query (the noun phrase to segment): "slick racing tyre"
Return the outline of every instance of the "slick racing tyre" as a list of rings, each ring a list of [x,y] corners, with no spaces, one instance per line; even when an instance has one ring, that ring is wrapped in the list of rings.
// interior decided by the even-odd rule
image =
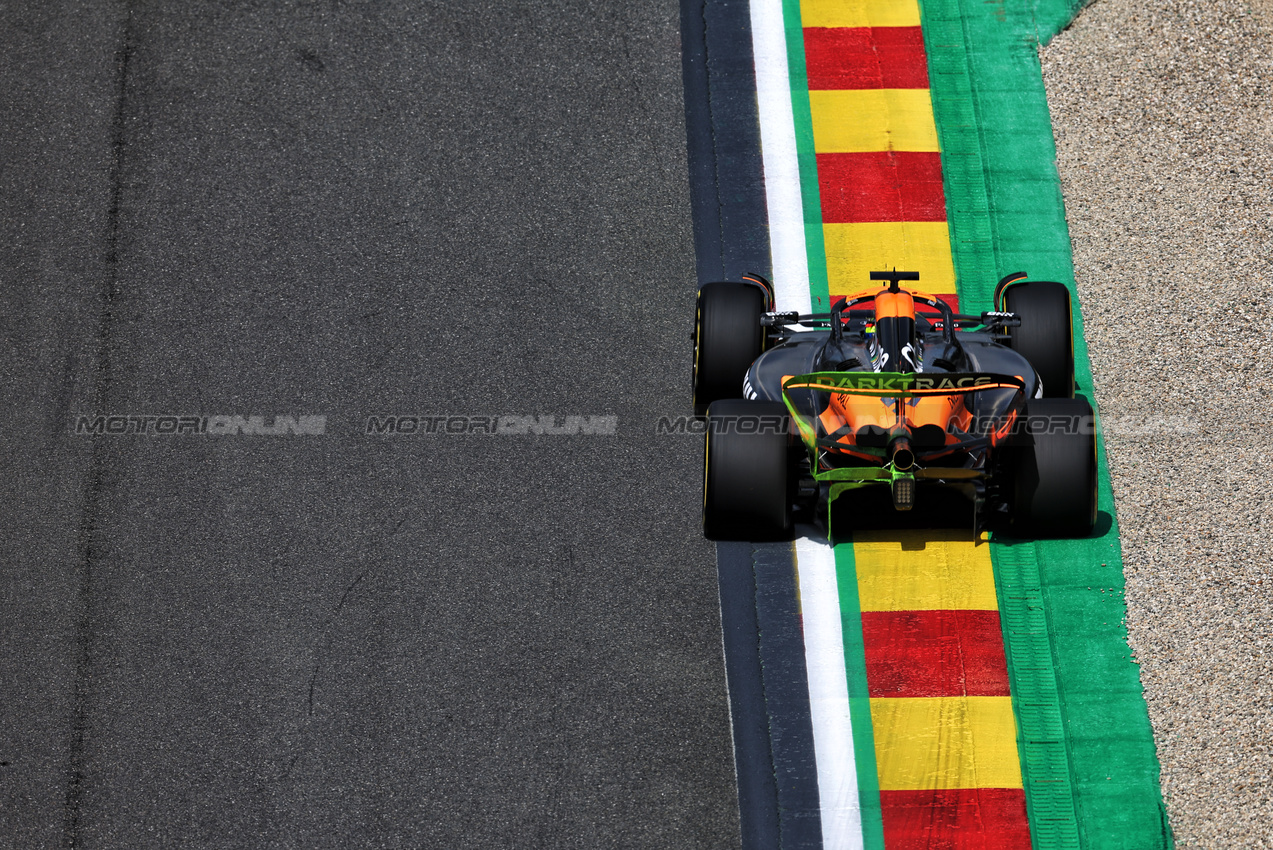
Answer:
[[[791,539],[793,531],[792,508],[792,481],[790,461],[789,415],[784,405],[778,402],[727,399],[714,402],[708,410],[703,512],[704,535],[713,540],[759,541]]]
[[[1097,470],[1093,411],[1086,399],[1039,399],[1028,402],[1023,413],[1024,432],[1016,438],[1018,445],[1012,450],[1013,506],[1013,532],[1018,535],[1043,538],[1087,536],[1093,530],[1097,508]]]
[[[757,285],[732,282],[707,283],[698,291],[694,337],[693,400],[695,415],[703,416],[709,405],[717,399],[741,399],[744,378],[750,365],[763,352],[764,334],[760,321],[765,309],[766,292]]]
[[[1072,398],[1074,394],[1074,361],[1070,295],[1064,284],[1048,281],[1025,281],[1008,286],[1004,292],[1004,310],[1019,315],[1021,326],[1008,329],[1009,346],[1027,359],[1039,375],[1042,382],[1043,398]]]

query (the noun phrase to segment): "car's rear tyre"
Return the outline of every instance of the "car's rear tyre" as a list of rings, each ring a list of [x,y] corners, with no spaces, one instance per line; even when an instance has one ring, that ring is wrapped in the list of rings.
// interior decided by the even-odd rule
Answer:
[[[741,399],[744,378],[750,365],[763,352],[764,330],[759,321],[766,308],[766,292],[758,285],[732,282],[707,283],[698,291],[694,335],[693,402],[696,415],[704,415],[709,405],[717,399]]]
[[[1042,379],[1043,398],[1072,398],[1074,394],[1074,371],[1073,338],[1070,294],[1063,284],[1050,281],[1026,281],[1009,285],[1004,292],[1004,309],[1020,316],[1021,326],[1008,329],[1009,346],[1027,359]]]
[[[726,399],[714,402],[708,410],[703,509],[703,528],[705,536],[714,540],[746,540],[751,541],[791,539],[793,531],[792,510],[792,480],[790,458],[789,413],[781,402]]]
[[[1047,538],[1088,536],[1093,529],[1097,510],[1097,469],[1093,411],[1086,399],[1038,399],[1027,402],[1023,417],[1025,427],[1016,440],[1018,445],[1011,450],[1013,489],[1013,532],[1022,536]]]

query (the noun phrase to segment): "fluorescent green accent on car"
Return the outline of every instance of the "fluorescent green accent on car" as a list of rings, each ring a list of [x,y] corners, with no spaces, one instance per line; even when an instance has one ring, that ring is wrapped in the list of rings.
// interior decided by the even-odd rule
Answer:
[[[789,389],[808,389],[884,398],[911,398],[919,396],[960,395],[973,391],[1003,388],[1024,391],[1024,383],[1019,377],[986,373],[899,373],[864,371],[819,372],[790,377],[783,382],[784,393]]]

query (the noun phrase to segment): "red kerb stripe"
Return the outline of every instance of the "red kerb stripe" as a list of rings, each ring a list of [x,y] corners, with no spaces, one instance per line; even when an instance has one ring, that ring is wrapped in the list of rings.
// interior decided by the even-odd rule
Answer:
[[[933,152],[913,152],[882,151],[859,153],[824,153],[816,156],[824,223],[893,222],[946,221],[946,210],[939,153]]]
[[[1009,696],[1009,686],[999,614],[990,610],[946,610],[942,611],[907,611],[863,612],[862,621],[869,693],[871,697]]]
[[[1029,850],[1031,846],[1024,791],[1020,789],[960,789],[954,790],[900,791],[880,791],[885,846],[890,850],[1017,850]]]
[[[878,28],[804,28],[807,78],[810,90],[830,90],[884,88],[927,89],[929,85],[922,33],[920,27],[882,27]]]

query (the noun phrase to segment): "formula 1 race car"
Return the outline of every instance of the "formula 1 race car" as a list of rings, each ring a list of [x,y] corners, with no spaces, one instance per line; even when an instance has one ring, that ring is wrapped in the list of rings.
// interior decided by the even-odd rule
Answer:
[[[871,272],[876,287],[838,299],[828,314],[775,313],[773,287],[760,276],[703,285],[697,296],[693,381],[695,414],[706,417],[707,438],[703,512],[704,534],[715,540],[791,539],[794,511],[817,523],[825,506],[829,536],[833,502],[844,493],[874,488],[898,511],[908,511],[934,487],[962,493],[971,502],[974,532],[993,526],[1019,536],[1066,537],[1089,535],[1096,519],[1097,480],[1093,410],[1085,399],[1075,398],[1070,295],[1063,284],[1008,275],[994,289],[994,310],[977,315],[956,314],[942,299],[900,286],[919,279],[918,272]]]

